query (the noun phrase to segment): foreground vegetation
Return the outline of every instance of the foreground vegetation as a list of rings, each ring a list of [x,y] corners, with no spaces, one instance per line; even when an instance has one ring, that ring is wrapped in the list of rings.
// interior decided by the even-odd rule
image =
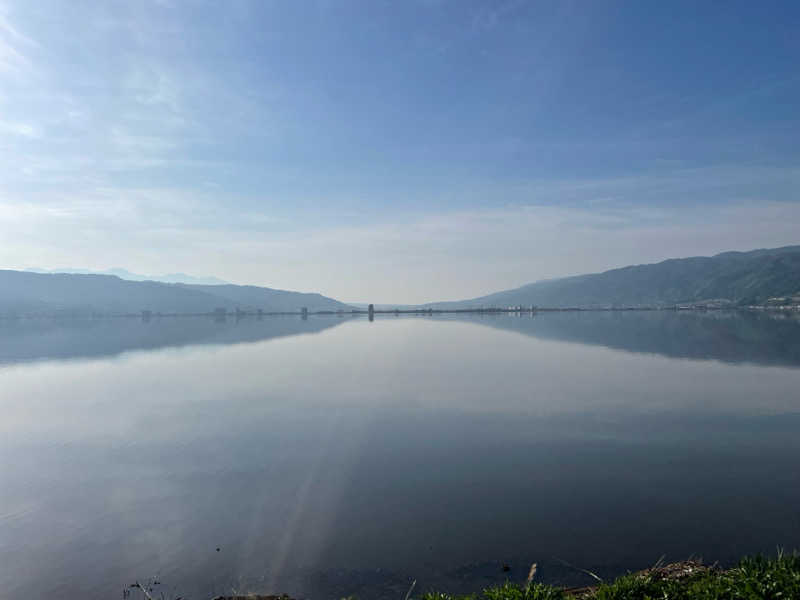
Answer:
[[[595,587],[567,590],[535,582],[520,584],[508,582],[500,586],[487,588],[483,592],[465,596],[453,596],[439,592],[432,592],[422,595],[421,600],[568,600],[572,599],[613,600],[781,600],[800,599],[800,554],[788,555],[780,554],[774,558],[755,557],[743,559],[736,567],[725,570],[703,566],[699,562],[689,561],[650,569],[621,577],[611,583],[601,583]]]
[[[755,557],[744,558],[733,568],[723,569],[692,560],[656,566],[647,570],[623,576],[612,582],[603,582],[589,571],[582,571],[598,579],[598,586],[567,589],[535,582],[536,565],[532,566],[527,582],[521,584],[509,582],[473,594],[456,595],[435,591],[412,595],[414,584],[408,591],[404,600],[800,600],[800,555],[796,552],[790,555],[780,552],[775,558]],[[165,596],[154,591],[155,582],[141,584],[137,582],[124,591],[123,599],[165,600]],[[294,600],[286,595],[221,595],[213,600]],[[358,600],[354,595],[341,600]],[[184,600],[180,596],[174,600]]]

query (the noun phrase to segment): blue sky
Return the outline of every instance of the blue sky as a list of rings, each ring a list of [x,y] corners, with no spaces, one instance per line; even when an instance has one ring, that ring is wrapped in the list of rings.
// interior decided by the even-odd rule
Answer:
[[[11,2],[0,0],[0,268],[125,268],[144,273],[183,272],[281,288],[317,291],[349,301],[416,302],[474,296],[536,280],[679,256],[800,243],[800,69],[800,4],[793,2],[481,2],[424,0],[403,2]]]

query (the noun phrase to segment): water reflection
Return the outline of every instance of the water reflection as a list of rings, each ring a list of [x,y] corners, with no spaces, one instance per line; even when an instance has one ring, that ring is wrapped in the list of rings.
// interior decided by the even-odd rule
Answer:
[[[294,316],[279,316],[238,318],[222,314],[211,317],[155,317],[147,314],[141,318],[54,319],[0,319],[0,364],[41,360],[84,358],[116,355],[129,351],[193,345],[226,344],[261,341],[286,336],[320,332],[341,323],[345,319],[324,317],[307,319]]]
[[[782,338],[769,321],[712,322],[670,314],[672,325],[641,315],[592,313],[604,322],[593,327],[582,315],[538,315],[532,319],[364,318],[265,319],[257,342],[258,319],[215,323],[211,320],[162,320],[66,327],[25,333],[3,347],[8,361],[0,375],[0,588],[11,597],[111,598],[133,579],[157,573],[183,597],[204,598],[226,591],[286,592],[302,597],[401,598],[412,576],[428,587],[468,590],[508,577],[523,580],[531,561],[539,561],[543,580],[575,582],[576,574],[558,566],[554,556],[608,574],[693,554],[714,560],[796,544],[800,534],[796,508],[800,503],[800,371],[792,359],[773,360],[765,339],[783,339],[784,356],[792,357],[799,339]],[[752,352],[737,351],[740,362],[670,359],[690,355],[692,343],[707,344],[701,358],[732,356],[721,347],[720,336],[743,348],[748,335],[757,342]],[[649,332],[671,332],[681,343],[637,339],[635,323]],[[86,360],[35,360],[52,344],[50,356],[69,357],[70,342],[89,346],[70,350]],[[154,336],[147,328],[172,326],[207,332],[175,331],[175,338]],[[695,326],[714,333],[690,333]]]
[[[800,365],[800,315],[775,313],[735,311],[600,311],[596,312],[562,312],[514,315],[501,314],[466,317],[469,321],[542,338],[598,345],[634,352],[655,353],[671,357],[697,359],[712,359],[735,363],[740,362],[779,365]]]
[[[654,353],[677,358],[703,359],[771,365],[800,366],[800,315],[757,312],[712,311],[706,312],[641,311],[614,312],[564,312],[529,314],[466,314],[433,316],[434,320],[458,320],[516,332],[540,338],[598,345],[634,352]],[[293,316],[265,316],[237,318],[230,316],[206,317],[122,319],[42,319],[0,320],[0,364],[38,360],[81,358],[117,355],[127,351],[198,345],[252,342],[299,334],[320,332],[349,320],[364,318],[345,315],[321,315],[304,318]],[[412,319],[432,317],[402,317]]]

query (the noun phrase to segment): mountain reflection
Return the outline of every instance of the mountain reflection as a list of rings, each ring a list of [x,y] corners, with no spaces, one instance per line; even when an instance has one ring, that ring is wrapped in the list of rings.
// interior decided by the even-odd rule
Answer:
[[[471,316],[467,320],[491,327],[508,330],[540,338],[596,345],[633,352],[658,354],[675,358],[710,359],[733,363],[747,363],[784,366],[800,366],[800,319],[797,315],[756,312],[712,311],[707,312],[693,311],[680,312],[668,311],[610,311],[606,312],[552,312],[517,315],[512,314]]]
[[[312,317],[304,320],[298,316],[271,316],[263,318],[248,317],[238,320],[233,317],[218,319],[207,317],[167,317],[148,320],[128,318],[84,319],[38,319],[0,320],[0,364],[7,363],[113,356],[129,351],[200,345],[223,345],[258,341],[309,333],[316,333],[341,324],[347,317]]]
[[[588,312],[544,312],[533,315],[495,314],[442,314],[431,318],[437,321],[462,321],[520,333],[532,337],[601,346],[638,353],[650,353],[676,358],[719,360],[725,362],[785,366],[800,366],[800,319],[797,315],[725,311],[693,312],[656,311]],[[323,331],[359,317],[326,315],[313,315],[305,320],[296,316],[277,316],[216,319],[208,317],[168,317],[151,319],[36,319],[0,320],[0,364],[32,361],[113,356],[129,351],[200,345],[223,345],[257,341]],[[397,317],[384,315],[374,321],[375,334],[379,336],[382,321],[417,317]]]

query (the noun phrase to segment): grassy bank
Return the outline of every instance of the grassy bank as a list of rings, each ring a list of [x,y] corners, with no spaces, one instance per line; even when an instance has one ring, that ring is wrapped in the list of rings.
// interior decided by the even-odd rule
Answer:
[[[745,558],[736,567],[725,570],[713,567],[707,567],[696,561],[689,561],[657,567],[621,577],[612,582],[600,583],[596,587],[567,590],[531,581],[521,584],[508,582],[500,586],[490,587],[476,594],[455,596],[440,592],[429,592],[419,596],[420,600],[620,600],[781,600],[800,599],[800,556],[796,553],[791,555],[780,554],[774,558]]]

